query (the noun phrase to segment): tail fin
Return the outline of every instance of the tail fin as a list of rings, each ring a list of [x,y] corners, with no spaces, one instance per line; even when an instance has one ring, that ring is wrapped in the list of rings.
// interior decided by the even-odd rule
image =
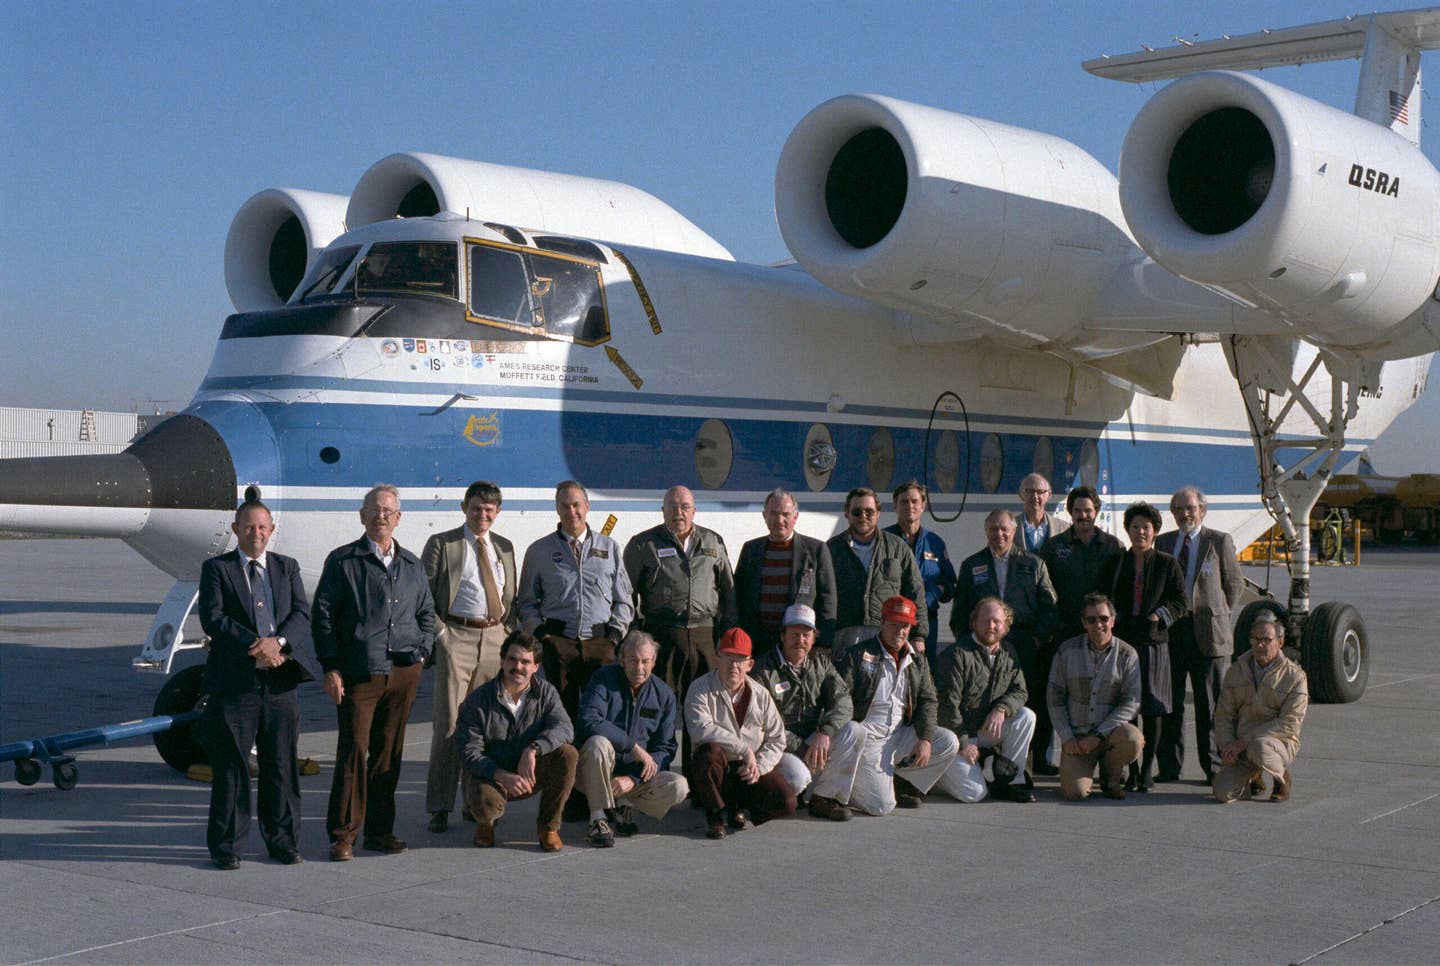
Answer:
[[[1361,15],[1325,22],[1194,43],[1118,56],[1104,56],[1084,62],[1084,70],[1101,77],[1138,83],[1168,79],[1210,69],[1257,69],[1363,57],[1354,113],[1387,128],[1418,145],[1420,138],[1421,51],[1440,48],[1440,7]]]

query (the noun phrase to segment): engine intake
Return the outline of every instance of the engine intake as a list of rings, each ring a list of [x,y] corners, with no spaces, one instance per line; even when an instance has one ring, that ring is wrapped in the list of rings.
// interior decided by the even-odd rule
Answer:
[[[1248,75],[1219,71],[1192,75],[1170,84],[1145,105],[1126,136],[1120,164],[1120,200],[1128,225],[1141,247],[1164,268],[1294,324],[1301,334],[1335,346],[1368,347],[1400,334],[1397,327],[1428,300],[1440,274],[1440,176],[1418,149],[1390,130]]]
[[[285,304],[316,257],[336,237],[345,230],[344,220],[347,197],[298,189],[266,189],[245,201],[232,221],[225,245],[225,277],[228,292],[237,311],[248,312],[277,308]]]

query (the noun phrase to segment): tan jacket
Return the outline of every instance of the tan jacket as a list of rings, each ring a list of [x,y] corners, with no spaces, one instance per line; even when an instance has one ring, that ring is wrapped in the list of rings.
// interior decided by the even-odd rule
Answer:
[[[694,746],[711,742],[726,748],[728,758],[733,761],[741,758],[746,749],[753,749],[760,774],[766,774],[775,768],[786,748],[786,729],[775,703],[766,689],[748,675],[745,682],[750,689],[751,697],[744,723],[737,722],[728,692],[715,671],[711,671],[696,679],[687,692],[684,711],[685,727]]]
[[[466,553],[474,553],[466,539],[463,527],[431,535],[426,543],[421,558],[429,581],[436,612],[442,623],[449,617],[449,609],[459,587]],[[509,540],[492,531],[489,538],[500,556],[504,577],[504,586],[500,589],[504,627],[512,630],[518,622],[515,604],[517,582],[513,546]]]
[[[1298,664],[1281,653],[1275,662],[1263,674],[1259,689],[1255,688],[1253,676],[1255,665],[1254,654],[1247,652],[1234,662],[1225,674],[1214,718],[1214,731],[1217,743],[1221,749],[1239,738],[1248,742],[1261,737],[1271,737],[1285,744],[1292,756],[1298,752],[1301,728],[1308,705],[1308,683],[1305,673]]]

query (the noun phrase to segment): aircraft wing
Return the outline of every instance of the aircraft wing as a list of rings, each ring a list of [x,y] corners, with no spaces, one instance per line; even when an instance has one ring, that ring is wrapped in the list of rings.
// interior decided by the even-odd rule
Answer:
[[[1208,70],[1265,68],[1361,57],[1364,52],[1367,34],[1372,24],[1388,33],[1403,46],[1420,50],[1440,49],[1440,8],[1424,8],[1415,10],[1354,16],[1326,22],[1198,42],[1116,56],[1105,55],[1082,63],[1085,70],[1102,78],[1138,83],[1170,79]]]

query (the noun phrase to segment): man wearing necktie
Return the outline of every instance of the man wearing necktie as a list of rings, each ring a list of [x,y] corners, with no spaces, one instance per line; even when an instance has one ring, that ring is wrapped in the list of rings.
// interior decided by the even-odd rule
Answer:
[[[209,696],[200,733],[206,745],[213,774],[206,842],[213,862],[220,870],[235,870],[248,833],[250,814],[249,751],[256,747],[259,767],[258,820],[268,853],[281,864],[299,864],[300,795],[298,762],[299,708],[295,686],[321,676],[311,646],[310,611],[295,560],[266,550],[275,527],[269,509],[260,501],[247,501],[238,508],[232,526],[239,548],[206,561],[201,570],[198,613],[203,628],[210,640],[202,687]]]
[[[431,816],[429,830],[440,834],[448,828],[448,813],[453,809],[461,765],[453,737],[460,705],[471,692],[498,674],[501,649],[507,632],[517,624],[514,604],[517,581],[513,543],[491,529],[501,509],[502,493],[497,484],[482,480],[470,484],[460,505],[466,522],[458,528],[431,536],[423,549],[422,561],[428,578],[438,620],[434,655],[436,668],[432,736],[425,805]]]
[[[1212,713],[1233,654],[1233,612],[1243,594],[1244,581],[1230,534],[1202,526],[1207,510],[1206,496],[1196,487],[1186,485],[1173,494],[1170,509],[1178,528],[1156,538],[1155,548],[1176,557],[1183,575],[1189,613],[1170,627],[1169,641],[1173,698],[1172,710],[1163,720],[1158,752],[1158,781],[1174,781],[1180,778],[1184,759],[1184,691],[1187,678],[1194,695],[1196,751],[1208,784],[1221,761],[1212,736]]]

